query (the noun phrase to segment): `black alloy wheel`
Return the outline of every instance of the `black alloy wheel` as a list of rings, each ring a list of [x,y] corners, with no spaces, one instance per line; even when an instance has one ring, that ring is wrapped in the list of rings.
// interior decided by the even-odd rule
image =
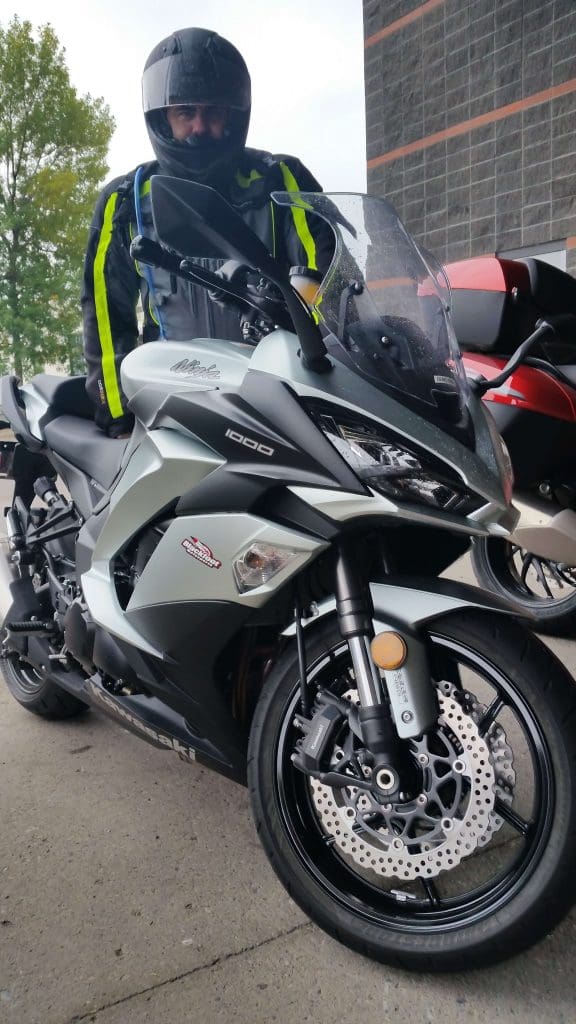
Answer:
[[[573,682],[551,652],[512,619],[488,614],[458,613],[435,623],[429,643],[442,712],[435,733],[409,742],[421,792],[402,803],[381,808],[355,788],[350,736],[340,735],[335,742],[334,765],[340,759],[350,767],[351,787],[331,791],[294,768],[291,759],[300,735],[295,716],[299,708],[297,659],[277,665],[266,686],[254,719],[250,749],[249,780],[257,829],[273,866],[293,898],[320,926],[349,946],[377,960],[425,970],[458,970],[502,960],[537,941],[567,912],[576,895],[573,860],[576,844],[576,779],[571,759],[576,752],[575,731],[564,724],[567,709],[576,710]],[[334,624],[324,627],[307,646],[310,692],[327,691],[354,701],[356,694],[348,650]],[[362,778],[362,754],[355,739],[357,778]]]

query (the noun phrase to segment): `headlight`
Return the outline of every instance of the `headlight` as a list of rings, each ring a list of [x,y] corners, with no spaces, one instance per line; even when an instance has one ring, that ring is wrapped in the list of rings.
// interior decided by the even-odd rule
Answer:
[[[372,426],[360,421],[346,423],[336,420],[333,416],[322,413],[316,416],[316,420],[327,437],[360,479],[373,489],[395,500],[410,501],[435,507],[444,511],[466,515],[478,508],[484,503],[466,489],[455,475],[453,479],[448,468],[431,466],[421,454],[411,450]]]

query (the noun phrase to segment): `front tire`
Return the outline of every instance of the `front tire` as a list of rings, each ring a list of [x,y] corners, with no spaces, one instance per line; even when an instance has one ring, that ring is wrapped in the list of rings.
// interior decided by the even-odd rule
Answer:
[[[429,768],[422,771],[421,793],[413,804],[395,805],[391,814],[380,814],[381,824],[366,825],[354,786],[330,791],[296,769],[290,760],[299,735],[295,714],[299,709],[298,658],[292,650],[282,657],[268,678],[255,713],[250,740],[248,778],[256,827],[272,865],[290,895],[320,927],[348,946],[375,960],[417,970],[458,971],[503,960],[538,941],[567,913],[576,897],[576,737],[573,724],[576,707],[574,682],[552,653],[520,624],[505,616],[467,611],[446,616],[430,625],[430,657],[443,711],[435,732],[413,743],[413,754],[426,749],[425,759],[437,766],[432,782]],[[305,634],[310,693],[324,690],[354,700],[355,686],[347,647],[332,620]],[[419,824],[417,803],[427,798]]]

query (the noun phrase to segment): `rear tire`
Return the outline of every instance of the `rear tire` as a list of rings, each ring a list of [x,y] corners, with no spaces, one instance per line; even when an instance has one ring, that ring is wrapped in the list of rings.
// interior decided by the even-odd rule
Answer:
[[[439,693],[461,694],[450,706],[456,734],[463,720],[477,747],[462,745],[458,758],[469,763],[485,741],[494,772],[492,786],[479,786],[481,800],[492,801],[486,834],[464,854],[465,826],[470,826],[472,784],[466,801],[466,785],[452,821],[438,817],[446,845],[460,835],[455,868],[437,844],[424,842],[421,822],[432,810],[412,811],[412,833],[392,830],[393,816],[408,805],[395,804],[390,816],[357,813],[352,829],[354,787],[324,790],[320,799],[311,779],[294,768],[290,758],[300,734],[294,712],[299,710],[298,657],[293,649],[284,654],[268,677],[253,719],[249,751],[248,779],[256,828],[273,867],[288,892],[310,918],[339,941],[373,959],[415,970],[452,971],[477,967],[506,959],[537,942],[566,915],[576,897],[574,857],[576,850],[576,691],[572,677],[538,638],[508,616],[468,611],[445,616],[429,626],[431,657]],[[308,630],[305,637],[309,687],[344,694],[355,686],[347,649],[333,620]],[[392,836],[402,834],[405,850],[412,842],[411,880],[398,880],[403,870],[388,868],[399,842]],[[347,815],[351,850],[360,835],[372,866],[359,864],[362,856],[349,854],[342,841]],[[466,715],[465,701],[484,687],[497,696],[466,705],[476,710]],[[446,714],[436,725],[436,736],[449,735]],[[334,741],[334,758],[341,758],[346,739]],[[534,794],[527,798],[528,813],[520,810],[532,779]],[[449,784],[463,769],[455,760]],[[349,793],[348,808],[339,816],[338,807]],[[436,741],[434,729],[429,744],[431,762]],[[515,733],[514,759],[506,752]],[[437,861],[433,870],[418,867]],[[366,824],[379,816],[380,824]]]
[[[48,678],[44,677],[38,670],[15,654],[11,653],[0,657],[0,667],[9,690],[22,707],[35,714],[49,719],[66,719],[83,714],[88,710],[88,706],[70,694]]]

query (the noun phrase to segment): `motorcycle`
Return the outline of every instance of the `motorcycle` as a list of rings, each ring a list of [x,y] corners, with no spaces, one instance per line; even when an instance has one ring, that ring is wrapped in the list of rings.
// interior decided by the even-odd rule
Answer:
[[[515,477],[514,503],[522,514],[512,538],[480,537],[473,542],[470,558],[479,584],[531,611],[538,631],[575,636],[576,626],[576,355],[574,347],[574,322],[569,315],[576,313],[576,283],[570,275],[537,259],[511,260],[485,257],[448,265],[446,271],[452,287],[454,324],[467,372],[493,380],[499,376],[507,360],[536,327],[539,318],[557,317],[553,329],[540,335],[510,378],[488,390],[484,397],[509,450]]]
[[[445,971],[485,965],[517,953],[542,937],[566,914],[575,899],[576,752],[574,684],[564,667],[517,617],[517,608],[479,589],[437,577],[478,536],[506,536],[515,523],[510,468],[504,447],[478,392],[467,383],[449,317],[447,283],[409,236],[388,201],[368,196],[274,193],[273,202],[327,221],[334,231],[336,255],[321,282],[299,268],[291,276],[219,195],[204,186],[156,175],[150,189],[158,242],[135,238],[133,255],[207,288],[244,311],[247,341],[149,342],[125,356],[120,373],[136,426],[129,440],[104,438],[92,422],[82,379],[39,375],[23,386],[12,376],[2,378],[0,404],[18,440],[19,492],[6,514],[7,546],[1,558],[2,673],[13,696],[32,713],[62,719],[95,707],[147,741],[204,765],[249,788],[257,832],[280,881],[309,917],[339,941],[369,957],[413,969]],[[219,273],[209,269],[204,258],[228,261]],[[311,306],[293,286],[304,278]],[[28,484],[40,500],[26,501]]]

